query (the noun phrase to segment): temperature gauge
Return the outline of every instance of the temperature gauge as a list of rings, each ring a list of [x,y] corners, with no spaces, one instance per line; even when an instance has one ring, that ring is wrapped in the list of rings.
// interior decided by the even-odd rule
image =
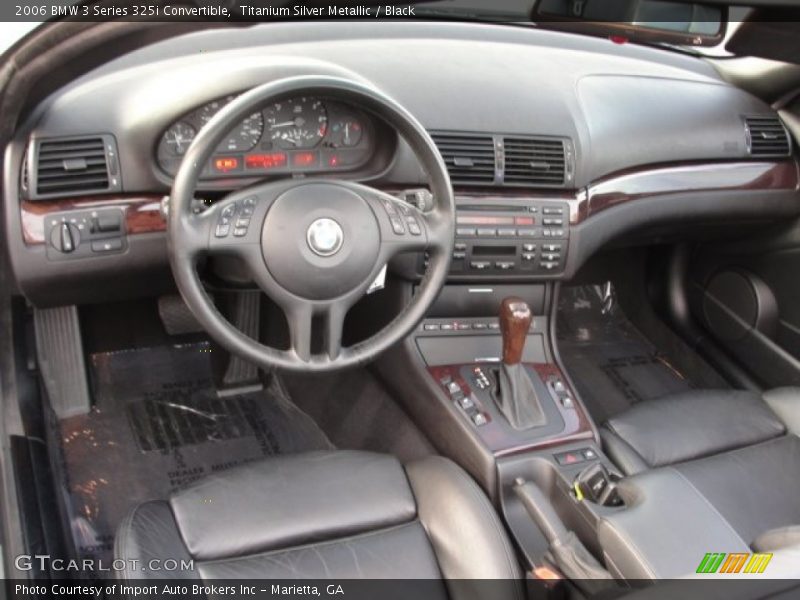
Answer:
[[[331,129],[331,141],[334,146],[339,147],[353,147],[359,144],[363,135],[363,126],[359,120],[352,118],[348,118],[334,123]]]

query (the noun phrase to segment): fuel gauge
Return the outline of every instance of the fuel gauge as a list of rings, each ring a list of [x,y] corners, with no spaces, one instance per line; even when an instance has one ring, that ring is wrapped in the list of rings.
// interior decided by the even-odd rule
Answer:
[[[359,144],[363,135],[363,126],[361,122],[354,118],[347,118],[335,122],[331,129],[331,143],[336,147],[353,147]]]

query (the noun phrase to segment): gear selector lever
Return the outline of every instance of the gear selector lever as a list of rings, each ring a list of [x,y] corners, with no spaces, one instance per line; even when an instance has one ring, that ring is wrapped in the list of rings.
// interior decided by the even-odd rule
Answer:
[[[528,429],[546,424],[546,419],[532,381],[521,361],[527,336],[532,320],[532,314],[530,308],[524,300],[516,297],[509,297],[502,301],[499,320],[503,344],[503,359],[498,372],[498,383],[495,393],[495,400],[500,411],[512,426],[517,429]]]

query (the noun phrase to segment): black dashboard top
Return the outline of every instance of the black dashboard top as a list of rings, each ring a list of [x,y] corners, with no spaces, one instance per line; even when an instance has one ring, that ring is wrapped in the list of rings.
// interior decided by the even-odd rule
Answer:
[[[611,173],[639,165],[691,160],[726,160],[748,158],[743,115],[774,114],[768,105],[723,81],[711,67],[701,60],[636,46],[621,47],[605,40],[504,26],[419,23],[293,23],[259,26],[233,33],[228,30],[195,33],[165,41],[123,57],[87,75],[51,97],[31,117],[21,133],[35,138],[108,133],[118,140],[123,192],[167,191],[176,156],[170,156],[221,100],[268,80],[291,75],[316,74],[339,76],[374,85],[400,102],[430,130],[526,136],[550,136],[571,141],[576,158],[572,187],[577,190]],[[379,180],[389,185],[416,185],[424,182],[424,174],[401,141],[390,169],[387,160],[355,174],[353,178]],[[356,148],[354,162],[364,158],[358,151],[376,151],[384,138],[379,130],[371,140],[369,119],[342,106],[343,113],[328,115],[328,129],[320,147],[338,142],[332,140],[334,121],[358,120],[365,122],[363,145]],[[278,117],[265,112],[240,126],[231,144],[237,155],[250,142],[271,142],[267,120]],[[284,157],[266,152],[250,162],[266,166]],[[302,160],[332,160],[322,154]],[[284,148],[288,165],[293,148]]]

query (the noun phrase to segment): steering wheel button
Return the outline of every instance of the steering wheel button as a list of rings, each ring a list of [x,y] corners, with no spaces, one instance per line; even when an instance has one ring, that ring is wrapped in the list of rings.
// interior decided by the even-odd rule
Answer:
[[[242,237],[246,235],[247,233],[247,229],[245,228],[240,228],[238,227],[234,229],[233,235],[236,237]]]
[[[245,229],[249,226],[250,222],[250,218],[248,217],[241,217],[237,220],[236,224],[236,228],[245,228]]]
[[[246,208],[254,208],[257,202],[256,198],[251,196],[252,197],[248,197],[243,200],[243,206]]]
[[[393,230],[395,234],[400,235],[405,234],[405,228],[402,221],[399,217],[394,216],[390,217],[391,225]]]
[[[387,213],[391,216],[393,216],[397,214],[395,206],[393,202],[387,199],[382,199],[382,203]]]
[[[225,218],[229,219],[233,217],[236,212],[236,208],[237,208],[235,204],[230,204],[221,211],[221,218]]]
[[[219,238],[225,237],[229,234],[230,226],[227,222],[226,224],[220,224],[216,227],[215,236]]]
[[[414,217],[408,217],[406,218],[408,226],[408,229],[411,234],[416,236],[421,235],[421,231],[420,227],[418,223]]]

